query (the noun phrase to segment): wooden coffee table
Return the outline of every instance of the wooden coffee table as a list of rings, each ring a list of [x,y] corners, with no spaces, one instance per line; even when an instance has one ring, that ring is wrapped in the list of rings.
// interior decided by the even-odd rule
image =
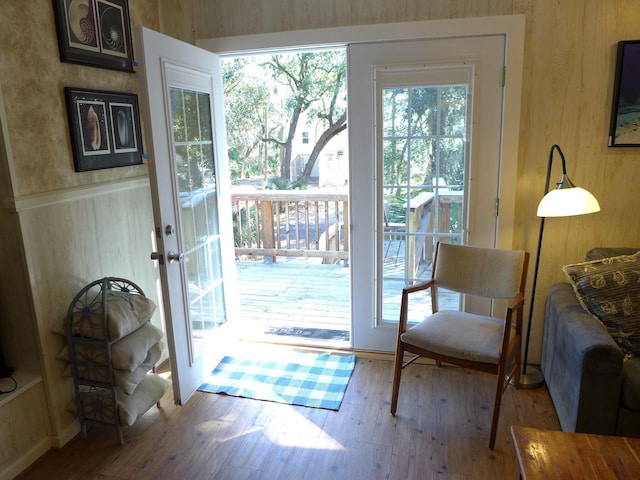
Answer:
[[[526,480],[545,479],[596,479],[600,480],[613,479],[640,479],[640,439],[634,438],[540,430],[526,427],[512,426],[511,431],[515,446],[518,465],[517,478]]]

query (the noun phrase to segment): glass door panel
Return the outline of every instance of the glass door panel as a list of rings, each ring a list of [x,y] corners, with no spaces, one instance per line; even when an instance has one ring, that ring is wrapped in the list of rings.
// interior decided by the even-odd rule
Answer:
[[[462,243],[463,237],[467,148],[467,119],[469,115],[469,84],[421,85],[381,87],[381,111],[383,128],[381,165],[382,171],[382,210],[379,214],[379,224],[383,224],[379,263],[381,274],[379,304],[382,314],[379,318],[383,322],[397,322],[399,315],[400,292],[404,287],[430,278],[435,242]],[[460,305],[460,296],[442,291],[439,308],[458,309]],[[425,296],[425,308],[430,308],[430,300]]]
[[[197,351],[212,330],[226,322],[221,250],[217,208],[216,175],[214,160],[214,149],[210,113],[210,94],[205,93],[172,86],[170,92],[174,136],[175,166],[180,202],[180,225],[182,234],[184,259],[183,283],[189,287],[186,294],[189,304],[190,320],[188,327],[193,348]]]

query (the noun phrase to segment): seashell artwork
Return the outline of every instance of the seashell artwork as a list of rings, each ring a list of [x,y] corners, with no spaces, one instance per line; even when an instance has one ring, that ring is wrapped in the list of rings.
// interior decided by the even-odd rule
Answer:
[[[94,110],[93,106],[90,106],[87,113],[87,130],[89,134],[89,138],[91,147],[95,150],[100,149],[101,143],[101,139],[100,124],[98,116]]]
[[[129,124],[125,113],[123,110],[119,110],[117,114],[117,128],[120,145],[125,146],[129,146]]]
[[[123,35],[121,29],[115,25],[111,25],[109,29],[108,35],[105,35],[105,42],[109,47],[110,49],[114,50],[118,50],[122,49],[123,43]]]
[[[110,50],[116,52],[125,52],[124,43],[125,36],[124,34],[122,20],[119,9],[112,7],[110,8],[105,8],[100,15],[100,27],[103,49]]]
[[[61,61],[124,71],[134,73],[134,62],[132,55],[131,30],[129,11],[129,0],[52,0],[53,2]],[[104,142],[105,133],[103,129],[102,137]]]
[[[143,164],[143,158],[139,114],[138,99],[137,94],[64,87],[73,151],[75,171],[84,171]]]
[[[70,4],[68,8],[69,27],[80,43],[89,44],[94,42],[96,34],[94,25],[89,17],[90,13],[89,0],[73,0]]]

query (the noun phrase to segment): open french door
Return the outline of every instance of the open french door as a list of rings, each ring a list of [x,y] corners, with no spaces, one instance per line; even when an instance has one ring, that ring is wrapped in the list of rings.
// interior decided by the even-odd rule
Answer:
[[[235,283],[235,270],[231,228],[231,216],[222,94],[222,80],[217,55],[142,27],[137,27],[135,31],[141,90],[142,117],[147,125],[146,149],[148,156],[155,229],[156,250],[151,257],[158,262],[175,400],[176,404],[184,404],[224,353],[223,348],[234,335]]]

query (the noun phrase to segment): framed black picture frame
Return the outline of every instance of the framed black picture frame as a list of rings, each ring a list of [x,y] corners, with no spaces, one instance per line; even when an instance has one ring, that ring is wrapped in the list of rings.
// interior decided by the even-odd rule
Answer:
[[[129,15],[128,0],[53,0],[53,4],[56,22],[58,41],[61,61],[129,72],[133,72],[133,62],[130,19]]]
[[[612,108],[608,146],[613,147],[623,147],[640,146],[640,40],[618,42],[615,78],[614,84]]]
[[[138,98],[136,94],[82,89],[65,86],[65,96],[69,121],[69,125],[75,168],[77,172],[143,164]]]

